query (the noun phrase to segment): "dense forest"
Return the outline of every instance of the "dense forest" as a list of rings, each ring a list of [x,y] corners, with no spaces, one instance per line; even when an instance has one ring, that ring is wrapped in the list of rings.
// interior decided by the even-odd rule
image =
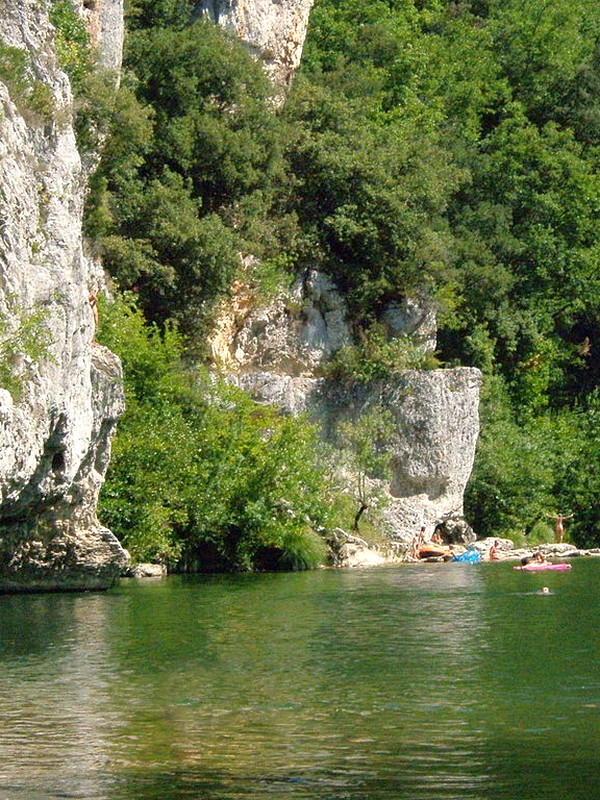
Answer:
[[[102,499],[102,516],[138,558],[201,561],[216,568],[301,567],[318,563],[322,552],[316,530],[345,520],[350,510],[326,470],[314,429],[304,420],[283,419],[217,382],[202,368],[203,346],[217,301],[227,296],[244,254],[258,256],[251,280],[259,296],[275,292],[308,266],[326,271],[347,296],[357,343],[342,366],[356,380],[369,375],[369,364],[386,364],[378,316],[389,300],[422,293],[436,305],[439,327],[437,365],[474,365],[484,372],[480,442],[466,500],[466,517],[479,534],[549,538],[548,513],[573,513],[568,535],[579,545],[598,543],[600,535],[599,478],[594,466],[600,454],[600,359],[600,6],[593,0],[315,0],[301,66],[282,109],[272,102],[273,88],[241,44],[195,13],[192,0],[129,0],[124,78],[116,99],[88,63],[85,38],[57,1],[54,13],[65,41],[65,57],[78,97],[80,146],[91,149],[99,133],[107,135],[102,160],[93,178],[86,213],[87,234],[122,296],[103,310],[100,338],[123,357],[129,406],[114,448],[114,459]]]

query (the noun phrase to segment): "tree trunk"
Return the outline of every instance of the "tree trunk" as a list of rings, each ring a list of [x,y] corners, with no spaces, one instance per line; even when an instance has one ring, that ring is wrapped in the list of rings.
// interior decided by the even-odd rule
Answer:
[[[364,512],[368,509],[368,505],[362,502],[360,507],[357,512],[354,519],[354,523],[352,528],[353,532],[358,532],[359,528],[359,521]]]

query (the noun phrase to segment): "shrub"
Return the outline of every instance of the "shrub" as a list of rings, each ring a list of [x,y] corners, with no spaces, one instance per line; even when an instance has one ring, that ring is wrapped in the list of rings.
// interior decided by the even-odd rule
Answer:
[[[432,369],[438,367],[439,363],[433,354],[414,344],[409,336],[388,339],[380,325],[374,324],[361,335],[359,343],[355,345],[347,345],[338,351],[324,369],[326,377],[340,381],[354,381],[365,383],[375,380],[381,380],[409,369]]]
[[[24,357],[35,362],[50,358],[49,348],[53,340],[47,321],[47,313],[42,307],[26,311],[17,309],[14,300],[9,297],[8,302],[10,314],[0,314],[0,386],[9,391],[15,400],[20,399],[27,377],[22,364]]]
[[[172,325],[161,332],[155,327],[146,327],[130,296],[111,305],[102,302],[99,339],[117,352],[123,361],[128,405],[113,446],[113,456],[101,498],[101,516],[138,560],[157,559],[175,564],[193,564],[202,570],[295,569],[314,567],[322,560],[324,550],[314,530],[328,523],[330,486],[316,431],[307,421],[283,416],[273,408],[259,406],[241,391],[221,382],[200,367],[189,373],[182,365],[181,339]]]
[[[12,99],[22,115],[30,121],[39,121],[44,122],[53,116],[55,109],[55,104],[53,95],[49,86],[34,78],[30,55],[25,51],[15,47],[9,46],[0,41],[0,80],[4,82],[8,88]]]

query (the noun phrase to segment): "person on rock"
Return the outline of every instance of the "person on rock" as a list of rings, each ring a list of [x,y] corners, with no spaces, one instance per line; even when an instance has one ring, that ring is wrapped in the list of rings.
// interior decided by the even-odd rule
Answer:
[[[439,524],[435,526],[431,541],[436,544],[444,544],[443,538],[441,532],[441,525]]]
[[[98,328],[99,321],[98,300],[97,293],[90,290],[88,298],[89,303],[92,310],[94,325],[93,344],[96,344],[96,332]]]
[[[495,539],[489,551],[489,559],[492,560],[499,560],[498,550],[499,544],[499,540]]]
[[[425,526],[423,525],[420,530],[415,536],[413,541],[412,554],[413,557],[419,559],[419,551],[421,547],[425,541]]]

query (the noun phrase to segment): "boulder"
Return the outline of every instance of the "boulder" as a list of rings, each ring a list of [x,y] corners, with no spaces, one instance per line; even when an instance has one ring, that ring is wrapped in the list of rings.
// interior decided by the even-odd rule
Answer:
[[[161,578],[167,576],[167,569],[164,564],[150,563],[139,563],[129,567],[125,573],[125,577],[130,577],[139,579],[146,578]]]

